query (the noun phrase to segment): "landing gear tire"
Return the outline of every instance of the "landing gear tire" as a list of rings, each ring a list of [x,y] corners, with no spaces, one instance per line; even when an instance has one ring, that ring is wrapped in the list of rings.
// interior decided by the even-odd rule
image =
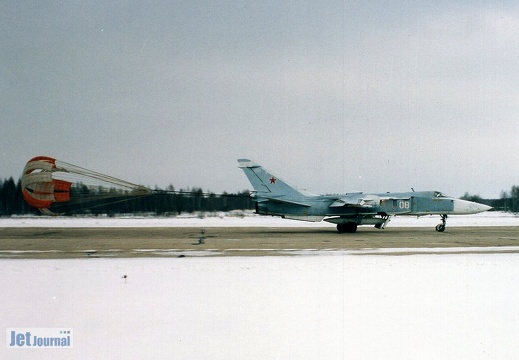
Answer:
[[[439,232],[444,232],[446,227],[447,214],[442,214],[441,217],[442,223],[437,225],[436,227],[436,231]]]
[[[347,222],[349,223],[337,224],[337,231],[340,233],[355,233],[357,229],[357,223],[353,222]]]
[[[444,232],[445,230],[445,225],[441,224],[438,224],[436,227],[436,231],[440,232]]]

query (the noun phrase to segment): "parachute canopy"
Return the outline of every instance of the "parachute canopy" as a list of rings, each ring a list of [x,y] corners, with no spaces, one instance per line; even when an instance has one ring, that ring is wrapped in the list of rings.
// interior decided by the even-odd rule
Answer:
[[[152,191],[146,187],[93,171],[46,156],[37,156],[28,161],[23,171],[21,182],[23,195],[28,204],[39,209],[44,213],[53,214],[62,210],[67,206],[84,205],[98,206],[100,200],[109,200],[118,201],[138,196],[152,195]]]

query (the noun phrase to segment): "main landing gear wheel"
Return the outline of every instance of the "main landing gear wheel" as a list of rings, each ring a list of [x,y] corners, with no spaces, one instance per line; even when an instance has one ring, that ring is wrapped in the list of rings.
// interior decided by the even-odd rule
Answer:
[[[349,222],[347,223],[337,224],[337,231],[340,233],[355,233],[357,229],[357,223],[353,222]]]
[[[446,214],[442,214],[441,217],[442,223],[437,225],[436,227],[436,231],[440,232],[444,232],[445,231],[447,216]]]

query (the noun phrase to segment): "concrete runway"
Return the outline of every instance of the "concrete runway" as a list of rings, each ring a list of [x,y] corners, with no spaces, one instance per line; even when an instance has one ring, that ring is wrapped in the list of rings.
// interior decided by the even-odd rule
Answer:
[[[459,248],[464,248],[462,252],[471,252],[471,248],[478,252],[519,252],[519,227],[450,227],[443,233],[438,233],[432,228],[390,228],[379,230],[369,227],[361,227],[356,234],[339,234],[332,228],[206,228],[205,233],[205,243],[200,245],[201,228],[169,228],[0,228],[0,258],[34,258],[39,259],[62,258],[117,257],[174,257],[197,256],[254,256],[297,255],[307,250],[314,251],[352,251],[366,249],[389,249],[395,254],[395,249],[405,249],[400,254],[411,254],[422,253],[426,248],[428,253],[460,252]]]

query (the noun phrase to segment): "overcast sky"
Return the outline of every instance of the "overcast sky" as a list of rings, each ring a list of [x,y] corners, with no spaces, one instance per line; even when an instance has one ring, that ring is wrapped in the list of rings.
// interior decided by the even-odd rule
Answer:
[[[19,177],[26,161],[37,155],[45,155],[148,186],[200,187],[215,192],[250,189],[246,176],[237,167],[236,158],[251,158],[284,179],[316,193],[408,191],[412,186],[417,190],[439,190],[458,197],[467,192],[495,198],[519,181],[519,4],[515,1],[166,1],[0,1],[0,178]]]

